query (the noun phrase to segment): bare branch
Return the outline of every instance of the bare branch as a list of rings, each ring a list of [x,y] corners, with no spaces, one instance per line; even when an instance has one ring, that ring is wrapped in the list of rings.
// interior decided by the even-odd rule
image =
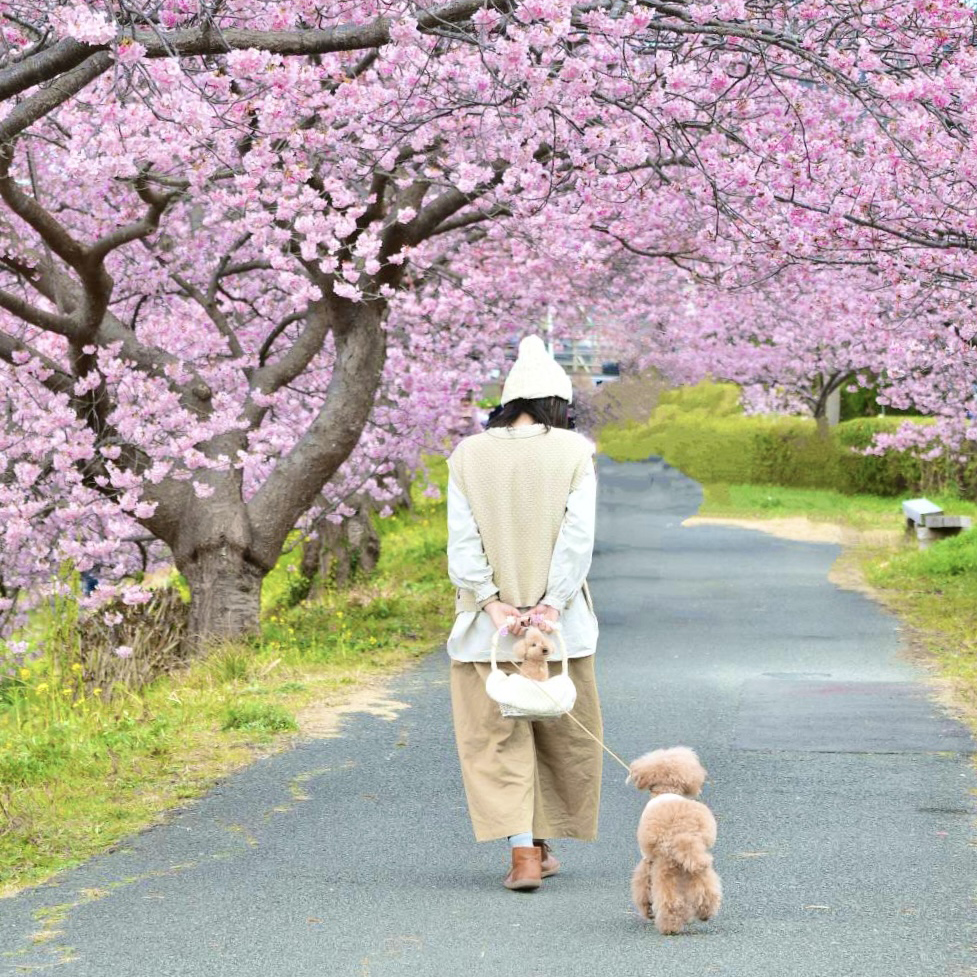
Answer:
[[[376,48],[389,43],[392,18],[382,17],[361,25],[344,25],[326,30],[276,31],[233,29],[216,30],[209,24],[194,29],[169,32],[162,36],[146,30],[136,30],[134,38],[147,49],[147,57],[162,57],[198,55],[213,55],[232,50],[260,49],[283,55],[311,55]],[[485,0],[454,0],[441,6],[419,13],[417,17],[417,29],[422,33],[434,33],[448,24],[463,23],[485,5]]]
[[[371,411],[379,384],[386,353],[385,336],[381,323],[385,304],[337,302],[332,311],[330,326],[336,343],[336,360],[321,411],[293,448],[279,461],[248,505],[259,559],[269,566],[277,559],[285,539],[297,520],[314,502],[323,486],[354,449]]]
[[[10,173],[15,147],[9,143],[0,148],[0,196],[11,210],[34,229],[48,247],[69,266],[80,272],[85,268],[86,250],[82,244],[73,238],[59,222],[32,197],[23,192]]]
[[[0,71],[0,101],[6,100],[29,89],[45,83],[72,70],[91,57],[95,53],[92,47],[70,38],[65,38],[15,64]]]
[[[244,358],[244,351],[231,325],[216,299],[216,297],[205,293],[192,283],[179,274],[172,274],[173,279],[185,293],[189,297],[196,301],[206,313],[227,343],[232,355],[238,358]]]
[[[502,217],[512,216],[511,209],[503,205],[497,205],[483,211],[475,211],[441,222],[428,236],[428,238],[462,229],[486,221]]]
[[[268,335],[264,341],[259,351],[258,358],[259,365],[264,366],[275,342],[288,326],[304,318],[305,313],[301,312],[296,312],[283,317],[276,325]]]
[[[852,214],[835,213],[836,216],[856,226],[877,230],[910,243],[931,249],[948,250],[960,249],[972,251],[977,251],[977,237],[951,230],[923,233],[901,230],[871,218],[860,218]],[[775,194],[774,199],[781,203],[788,204],[802,209],[827,215],[833,214],[829,207],[809,204],[792,197]]]
[[[286,353],[274,363],[262,366],[255,370],[251,378],[251,387],[266,394],[273,393],[299,376],[317,354],[321,351],[331,325],[330,310],[323,299],[311,305],[305,315],[306,324],[299,336]],[[319,284],[325,293],[331,292],[331,285],[324,282]]]
[[[167,206],[179,194],[175,192],[166,194],[155,193],[145,182],[143,177],[136,181],[136,188],[141,198],[150,205],[141,219],[118,228],[95,242],[88,250],[88,260],[94,263],[101,264],[110,252],[128,243],[148,236],[158,228],[161,217]]]
[[[55,334],[72,339],[78,338],[79,334],[78,324],[70,317],[47,312],[37,308],[26,301],[4,290],[0,290],[0,307],[23,321]]]

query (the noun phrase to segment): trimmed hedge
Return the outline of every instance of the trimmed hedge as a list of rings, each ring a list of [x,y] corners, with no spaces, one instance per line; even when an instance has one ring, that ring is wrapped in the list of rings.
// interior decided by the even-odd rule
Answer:
[[[876,433],[893,431],[908,420],[926,423],[925,418],[887,417],[859,418],[834,426],[826,436],[819,434],[814,418],[774,415],[743,416],[739,404],[739,393],[736,385],[708,383],[664,392],[652,417],[644,424],[607,425],[599,435],[601,450],[617,460],[638,460],[657,454],[693,478],[703,483],[762,484],[837,490],[849,494],[901,495],[932,485],[933,465],[926,465],[906,453],[890,452],[880,456],[862,454],[853,449],[868,447]]]
[[[906,452],[887,452],[881,455],[865,455],[856,450],[868,447],[877,433],[894,433],[908,420],[922,424],[931,423],[928,419],[920,417],[892,416],[881,416],[868,418],[859,418],[841,423],[831,431],[832,438],[838,447],[840,471],[839,490],[849,494],[897,495],[932,487],[933,463],[926,467],[917,457]]]

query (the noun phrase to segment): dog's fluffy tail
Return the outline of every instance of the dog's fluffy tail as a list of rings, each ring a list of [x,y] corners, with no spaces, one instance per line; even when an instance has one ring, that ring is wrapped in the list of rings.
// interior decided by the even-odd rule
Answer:
[[[643,857],[634,869],[631,882],[631,888],[632,902],[639,913],[646,919],[652,918],[651,899],[651,875],[652,863]]]
[[[680,832],[663,839],[661,846],[673,860],[690,873],[695,874],[703,871],[712,865],[712,855],[708,850],[701,836],[697,834]]]

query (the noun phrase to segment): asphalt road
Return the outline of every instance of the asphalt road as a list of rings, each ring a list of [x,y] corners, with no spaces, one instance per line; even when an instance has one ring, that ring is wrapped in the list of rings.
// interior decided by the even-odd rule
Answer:
[[[716,858],[727,896],[720,917],[682,937],[662,938],[628,907],[628,880],[636,855],[634,831],[644,800],[608,760],[599,843],[558,845],[566,870],[533,896],[509,894],[499,885],[508,855],[501,844],[475,846],[470,834],[451,735],[445,659],[438,653],[395,682],[391,695],[409,704],[395,719],[355,716],[341,738],[311,742],[248,768],[172,820],[47,886],[0,903],[0,975],[49,970],[70,977],[309,977],[313,975],[551,977],[732,975],[736,977],[935,977],[977,975],[972,949],[977,861],[972,843],[975,781],[967,733],[928,699],[921,673],[900,657],[897,622],[864,597],[834,588],[825,578],[838,548],[781,541],[749,530],[679,526],[700,501],[697,486],[660,463],[602,466],[599,541],[592,581],[602,625],[599,673],[609,744],[627,758],[659,745],[693,744],[711,772],[705,795],[721,826]]]

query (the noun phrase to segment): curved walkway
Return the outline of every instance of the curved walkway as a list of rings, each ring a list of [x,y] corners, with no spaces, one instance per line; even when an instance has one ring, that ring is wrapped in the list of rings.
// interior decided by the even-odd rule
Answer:
[[[454,755],[443,657],[437,654],[395,682],[391,695],[409,704],[394,720],[359,715],[347,722],[343,738],[310,742],[252,766],[164,825],[44,887],[0,903],[0,975],[50,969],[67,977],[364,977],[486,975],[493,977],[708,977],[960,977],[977,974],[972,949],[977,862],[972,842],[974,776],[968,734],[927,699],[920,672],[900,657],[896,622],[871,602],[826,581],[838,547],[787,542],[754,532],[712,526],[681,528],[700,500],[696,485],[661,463],[602,466],[599,546],[591,582],[602,618],[601,683],[608,740],[626,758],[656,746],[684,743],[697,747],[712,775],[705,796],[721,823],[716,862],[727,893],[722,915],[684,937],[663,938],[628,908],[628,879],[636,857],[634,829],[644,801],[612,761],[607,764],[600,843],[559,845],[566,870],[532,897],[509,894],[498,885],[507,855],[501,846],[472,844]]]

